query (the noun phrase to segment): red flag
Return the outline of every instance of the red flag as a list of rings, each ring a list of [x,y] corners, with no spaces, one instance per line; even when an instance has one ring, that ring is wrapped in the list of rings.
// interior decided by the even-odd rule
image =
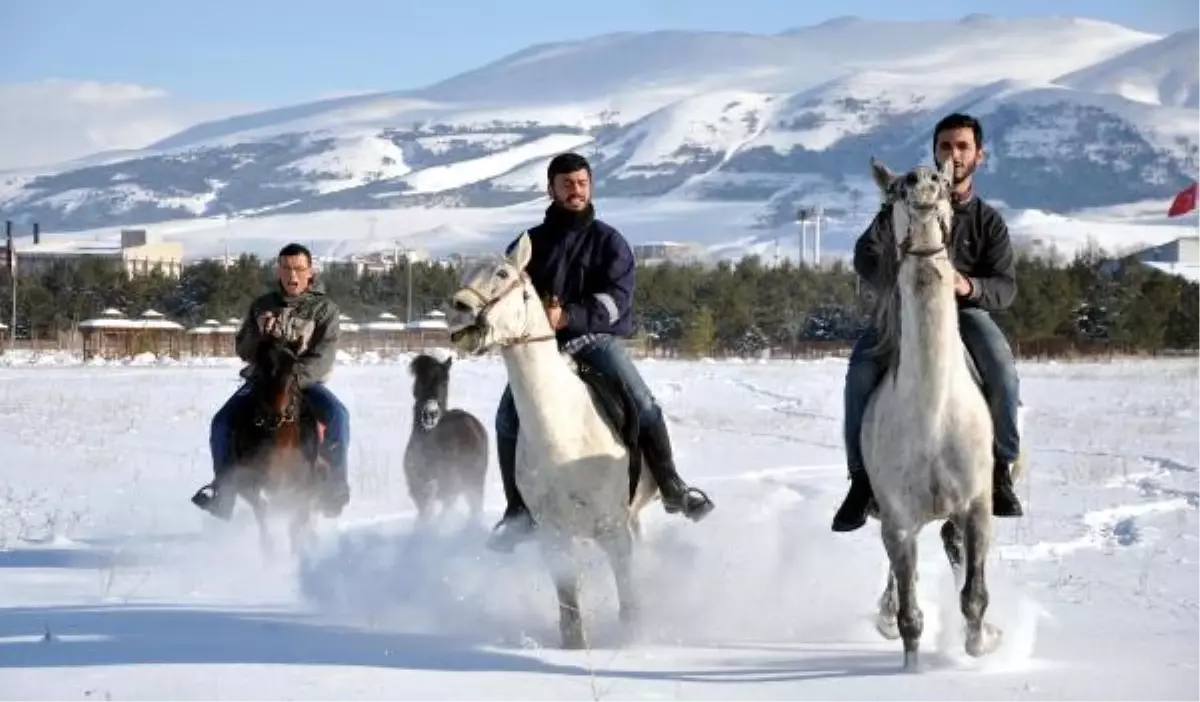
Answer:
[[[1195,209],[1197,204],[1198,186],[1194,181],[1190,186],[1179,192],[1175,197],[1168,211],[1168,217],[1174,217],[1179,216],[1187,213]]]

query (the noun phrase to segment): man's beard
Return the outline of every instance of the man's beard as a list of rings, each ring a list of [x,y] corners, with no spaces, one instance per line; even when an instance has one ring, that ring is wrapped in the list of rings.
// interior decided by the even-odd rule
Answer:
[[[570,198],[556,198],[554,203],[563,209],[571,211],[580,211],[585,210],[589,201],[587,198],[581,198],[572,202]]]
[[[957,166],[955,168],[954,181],[954,185],[957,186],[971,179],[976,170],[978,165],[978,161],[974,161],[964,167],[962,175],[959,174],[959,170]]]

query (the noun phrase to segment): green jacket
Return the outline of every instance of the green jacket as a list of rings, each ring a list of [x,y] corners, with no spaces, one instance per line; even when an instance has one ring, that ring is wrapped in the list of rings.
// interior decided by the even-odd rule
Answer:
[[[295,297],[286,296],[281,285],[253,301],[235,338],[236,352],[243,361],[253,365],[261,336],[258,323],[259,316],[268,311],[273,312],[278,319],[285,339],[293,343],[300,343],[299,374],[301,387],[326,382],[332,371],[339,342],[340,330],[340,311],[336,304],[325,295],[325,289],[319,279],[315,279],[306,291]],[[254,370],[252,365],[243,371],[243,377],[252,377]]]

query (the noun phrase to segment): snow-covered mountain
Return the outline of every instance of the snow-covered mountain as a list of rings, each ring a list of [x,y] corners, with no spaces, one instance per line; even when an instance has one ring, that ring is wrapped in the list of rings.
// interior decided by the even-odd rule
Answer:
[[[930,128],[944,113],[966,110],[983,118],[989,158],[982,175],[989,197],[1013,207],[1062,211],[1168,197],[1196,175],[1200,120],[1197,116],[1197,30],[1162,37],[1084,18],[1005,19],[973,15],[954,22],[889,22],[842,18],[773,35],[688,32],[621,33],[582,41],[536,46],[426,88],[332,99],[201,123],[138,151],[92,157],[49,169],[0,173],[0,209],[5,217],[38,220],[45,229],[60,231],[223,215],[257,216],[341,209],[507,206],[543,197],[545,162],[555,153],[576,148],[594,161],[598,196],[755,204],[759,208],[755,226],[771,228],[791,219],[797,201],[818,199],[832,209],[875,198],[866,174],[868,158],[875,154],[899,166],[929,159]]]

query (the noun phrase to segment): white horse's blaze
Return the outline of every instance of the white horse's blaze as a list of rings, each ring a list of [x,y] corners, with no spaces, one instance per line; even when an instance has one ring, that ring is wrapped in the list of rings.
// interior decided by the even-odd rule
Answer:
[[[448,320],[454,339],[475,353],[499,346],[520,421],[516,468],[516,484],[539,527],[543,549],[558,585],[564,644],[571,648],[582,644],[582,626],[578,618],[576,587],[577,566],[570,554],[573,538],[593,538],[607,551],[614,568],[623,614],[631,614],[636,607],[630,572],[631,528],[636,530],[637,513],[653,498],[658,488],[644,467],[634,501],[629,500],[628,454],[618,434],[603,419],[586,387],[558,347],[540,298],[524,272],[533,251],[527,234],[522,235],[513,256],[482,263],[464,272],[461,289],[454,294]]]

